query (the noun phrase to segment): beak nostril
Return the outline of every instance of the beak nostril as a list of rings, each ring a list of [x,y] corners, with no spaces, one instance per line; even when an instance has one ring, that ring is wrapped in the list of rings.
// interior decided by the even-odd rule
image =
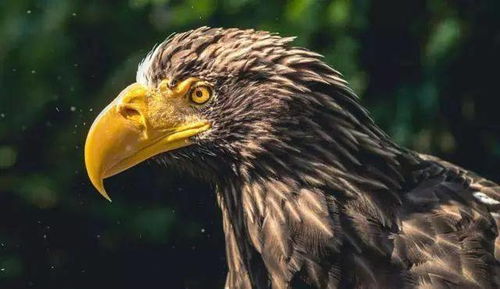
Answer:
[[[131,107],[125,106],[120,109],[121,116],[122,115],[124,118],[136,121],[141,119],[141,115],[139,111]]]

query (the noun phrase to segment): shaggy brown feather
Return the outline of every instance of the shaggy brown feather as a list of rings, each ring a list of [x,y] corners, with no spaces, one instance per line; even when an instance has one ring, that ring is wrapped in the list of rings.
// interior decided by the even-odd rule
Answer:
[[[340,74],[322,61],[320,55],[305,49],[290,46],[292,39],[261,31],[202,27],[170,38],[155,48],[139,67],[137,78],[144,85],[155,87],[160,80],[167,78],[173,82],[189,77],[197,77],[213,84],[216,98],[199,112],[212,123],[212,130],[193,139],[195,145],[161,156],[160,161],[188,170],[216,184],[226,238],[228,273],[226,288],[236,289],[337,288],[499,288],[498,274],[499,242],[497,238],[500,213],[500,187],[459,167],[430,156],[421,155],[400,147],[376,126]]]

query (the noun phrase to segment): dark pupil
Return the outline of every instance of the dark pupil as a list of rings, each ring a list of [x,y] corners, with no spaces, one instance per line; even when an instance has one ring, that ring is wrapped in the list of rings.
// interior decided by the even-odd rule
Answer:
[[[196,90],[195,94],[197,95],[195,96],[201,98],[203,95],[202,91],[200,90]]]

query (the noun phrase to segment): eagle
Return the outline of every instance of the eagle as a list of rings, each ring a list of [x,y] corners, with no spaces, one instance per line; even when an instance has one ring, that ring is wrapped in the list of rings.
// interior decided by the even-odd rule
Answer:
[[[85,146],[85,164],[91,182],[102,195],[109,199],[103,180],[151,158],[173,169],[192,174],[215,186],[216,198],[222,212],[228,272],[225,287],[229,289],[356,288],[360,289],[415,288],[424,289],[459,288],[463,289],[500,288],[500,242],[498,235],[500,220],[500,186],[463,168],[433,156],[418,153],[398,145],[377,126],[341,74],[324,62],[320,54],[292,45],[293,37],[283,37],[278,34],[250,29],[202,27],[171,36],[152,50],[138,66],[136,82],[127,87],[97,116],[88,133]]]

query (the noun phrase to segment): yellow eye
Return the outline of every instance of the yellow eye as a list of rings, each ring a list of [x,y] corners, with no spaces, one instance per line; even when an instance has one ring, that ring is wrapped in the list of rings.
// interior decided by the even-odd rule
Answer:
[[[197,86],[192,89],[190,93],[190,100],[196,104],[203,104],[207,102],[211,97],[212,95],[212,90],[210,87],[206,86]]]

